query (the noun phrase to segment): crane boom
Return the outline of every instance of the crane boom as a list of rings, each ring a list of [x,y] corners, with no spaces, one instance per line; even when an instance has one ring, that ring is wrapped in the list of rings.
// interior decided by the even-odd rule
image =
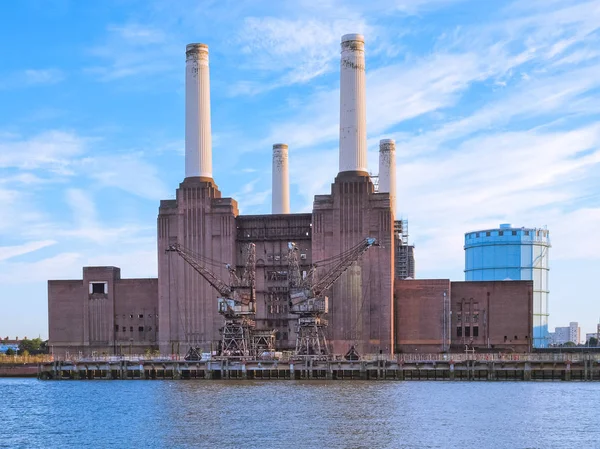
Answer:
[[[229,297],[232,293],[232,288],[223,281],[213,272],[202,264],[193,256],[189,250],[178,243],[175,243],[170,245],[166,251],[172,251],[176,252],[218,292],[221,296]],[[231,269],[226,264],[226,268]]]
[[[354,247],[349,250],[346,254],[334,267],[330,269],[315,283],[313,285],[312,289],[315,295],[318,296],[333,285],[342,274],[372,246],[376,245],[376,239],[372,238],[365,238],[364,240]]]
[[[298,315],[297,334],[295,356],[328,357],[329,351],[325,330],[328,323],[323,315],[328,313],[328,298],[323,292],[331,287],[353,263],[359,259],[361,255],[371,247],[377,245],[375,238],[367,238],[343,253],[313,265],[307,276],[303,278],[300,274],[298,255],[299,251],[296,245],[290,242],[288,246],[288,273],[290,308],[291,313]],[[324,273],[320,279],[315,280],[315,274],[318,267],[325,268]]]

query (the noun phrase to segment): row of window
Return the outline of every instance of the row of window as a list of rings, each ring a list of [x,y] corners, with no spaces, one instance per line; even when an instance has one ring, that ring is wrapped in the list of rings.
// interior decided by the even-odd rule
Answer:
[[[522,232],[524,236],[530,236],[530,230],[511,230],[509,231],[499,230],[496,235],[496,231],[474,232],[476,233],[467,234],[467,239],[478,238],[484,236],[489,237],[493,235],[504,236],[505,234],[514,236],[521,235]],[[536,230],[533,234],[537,237],[547,237],[548,231],[544,230]]]
[[[472,328],[469,326],[465,326],[464,329],[464,336],[467,337],[478,337],[479,335],[479,330],[478,326],[473,326]],[[459,325],[456,329],[457,338],[458,337],[462,337],[463,335],[463,327]],[[472,330],[472,336],[471,333],[471,328]]]
[[[129,314],[129,318],[132,319],[137,316],[138,319],[142,319],[144,318],[144,314]],[[152,314],[148,314],[147,316],[148,318],[152,318],[153,315]],[[128,315],[124,314],[123,313],[122,318],[126,318],[127,316]],[[119,315],[115,315],[115,319],[118,319]],[[155,315],[155,318],[158,318],[158,315]]]
[[[287,261],[287,256],[283,256],[279,255],[270,254],[268,255],[267,256],[267,261]],[[307,254],[303,253],[300,254],[300,259],[302,260],[306,260],[307,258]]]
[[[138,332],[142,332],[146,331],[150,332],[153,328],[150,326],[149,325],[146,329],[144,326],[138,326]],[[115,332],[119,332],[120,327],[119,325],[115,325]],[[127,326],[122,326],[122,332],[127,332]],[[134,326],[129,326],[129,332],[134,332]]]

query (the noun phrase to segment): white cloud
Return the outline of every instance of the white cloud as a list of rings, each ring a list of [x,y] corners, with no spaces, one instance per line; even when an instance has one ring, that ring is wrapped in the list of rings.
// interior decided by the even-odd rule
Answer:
[[[45,240],[43,241],[38,241],[26,243],[21,245],[13,246],[8,246],[0,247],[0,261],[39,250],[39,249],[56,244],[57,242],[53,240]]]
[[[58,83],[65,79],[65,74],[61,70],[55,69],[43,69],[41,70],[29,69],[24,71],[25,80],[25,84],[30,85],[53,84]]]
[[[62,173],[68,170],[71,158],[81,155],[85,152],[86,140],[71,132],[54,130],[41,133],[28,138],[12,138],[0,140],[0,168],[13,167],[21,169],[33,169],[43,167]]]

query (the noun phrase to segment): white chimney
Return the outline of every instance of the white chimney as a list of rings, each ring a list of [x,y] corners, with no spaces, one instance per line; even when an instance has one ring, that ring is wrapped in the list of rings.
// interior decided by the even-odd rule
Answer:
[[[365,73],[364,38],[361,34],[347,34],[342,37],[341,48],[340,104],[340,148],[339,171],[358,171],[367,172],[367,151]]]
[[[290,214],[289,186],[288,152],[288,144],[273,144],[273,151],[272,174],[272,214]]]
[[[395,216],[396,208],[396,160],[395,141],[392,139],[380,139],[379,166],[379,192],[388,193],[390,194],[390,205]]]
[[[201,177],[212,178],[212,152],[210,106],[210,89],[209,78],[208,45],[195,43],[186,45],[186,65],[185,98],[186,111],[185,124],[185,177]]]

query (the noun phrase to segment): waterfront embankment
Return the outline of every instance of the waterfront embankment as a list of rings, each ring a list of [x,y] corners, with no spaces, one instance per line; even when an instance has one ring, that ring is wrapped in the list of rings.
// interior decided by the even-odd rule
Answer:
[[[208,360],[188,361],[169,358],[137,359],[131,357],[121,358],[112,357],[74,360],[58,360],[39,365],[39,378],[45,380],[122,379],[168,379],[172,380],[187,379],[234,379],[241,380],[274,379],[301,380],[308,379],[331,380],[455,380],[484,381],[511,380],[600,381],[600,354],[401,354],[394,356],[375,356],[362,358],[358,360],[321,360],[317,358],[266,360],[212,357]]]

